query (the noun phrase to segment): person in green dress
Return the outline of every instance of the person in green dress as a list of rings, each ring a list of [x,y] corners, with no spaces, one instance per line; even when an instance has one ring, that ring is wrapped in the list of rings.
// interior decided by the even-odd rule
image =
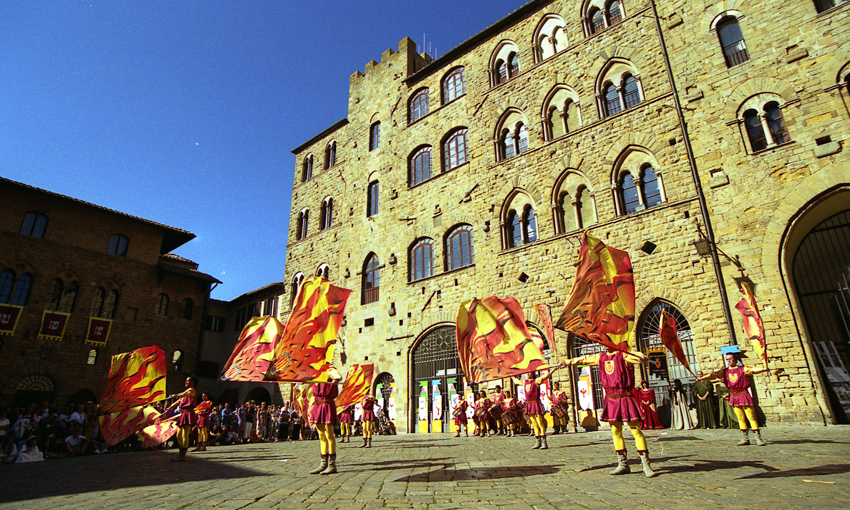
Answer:
[[[738,424],[737,417],[728,402],[730,397],[730,390],[722,382],[717,384],[715,391],[718,400],[719,418],[719,423],[720,427],[725,428],[738,429]]]
[[[694,394],[697,398],[697,409],[699,428],[717,428],[717,422],[714,398],[713,384],[708,381],[702,381],[698,380],[693,387]],[[703,373],[701,370],[696,373],[699,378],[703,377]]]

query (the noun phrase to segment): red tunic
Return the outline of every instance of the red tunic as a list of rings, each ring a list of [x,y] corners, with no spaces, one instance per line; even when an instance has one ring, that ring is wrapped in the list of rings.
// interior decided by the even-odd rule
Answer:
[[[199,428],[210,427],[210,416],[212,412],[212,402],[208,401],[207,402],[203,402],[197,406],[196,406],[195,410],[197,418],[196,425]]]
[[[637,400],[633,394],[635,380],[633,367],[628,367],[620,350],[613,353],[604,352],[599,354],[600,381],[606,393],[600,418],[601,421],[614,422],[622,421],[627,422],[639,421],[643,419]]]
[[[362,410],[363,412],[362,417],[362,421],[374,421],[375,419],[374,409],[375,401],[366,396],[361,403]]]
[[[653,389],[649,389],[635,388],[633,393],[638,402],[638,405],[644,417],[641,423],[641,429],[664,429],[656,412],[652,409],[651,405],[655,403],[655,394]]]
[[[504,393],[496,393],[495,395],[494,393],[493,401],[494,405],[498,405],[501,407],[502,402],[506,399],[506,397]]]
[[[475,405],[475,409],[477,410],[481,408],[486,409],[482,414],[478,414],[479,421],[484,421],[489,420],[489,414],[486,410],[487,410],[492,406],[492,402],[489,398],[485,398],[477,401]]]
[[[353,423],[353,410],[354,410],[352,405],[348,405],[339,413],[338,418],[340,423]]]
[[[535,380],[526,380],[523,385],[525,394],[525,407],[524,411],[526,415],[540,414],[544,414],[545,410],[540,400],[540,388]]]
[[[464,400],[460,400],[458,404],[454,409],[459,409],[463,411],[454,417],[454,422],[456,426],[467,425],[468,421],[466,412],[468,408],[468,403]]]
[[[336,407],[333,400],[338,396],[338,388],[336,383],[317,383],[313,385],[312,391],[314,398],[314,403],[310,410],[310,422],[316,424],[335,424],[337,421]]]
[[[178,426],[192,426],[196,423],[194,410],[196,403],[196,396],[184,396],[180,401],[177,408],[180,414],[176,422]]]
[[[746,374],[744,365],[731,368],[727,367],[723,373],[723,378],[724,384],[730,389],[730,397],[729,404],[733,407],[750,407],[755,405],[748,390],[751,385],[749,379]]]

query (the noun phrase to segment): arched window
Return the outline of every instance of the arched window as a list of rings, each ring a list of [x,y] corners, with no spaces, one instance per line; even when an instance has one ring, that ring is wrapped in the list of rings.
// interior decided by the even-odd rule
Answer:
[[[379,181],[374,181],[370,182],[367,188],[367,216],[370,217],[377,214],[379,210]]]
[[[557,138],[565,134],[564,123],[561,114],[556,107],[551,107],[547,119],[547,123],[551,139]]]
[[[416,150],[409,159],[409,186],[411,187],[419,184],[431,178],[432,174],[431,155],[431,146],[425,146]]]
[[[19,232],[19,233],[37,238],[43,238],[44,236],[48,220],[47,216],[37,212],[27,212],[24,216]]]
[[[329,268],[328,264],[322,264],[317,268],[316,275],[317,276],[319,276],[326,280],[329,280]]]
[[[508,212],[507,221],[507,226],[509,229],[509,235],[508,239],[509,243],[509,247],[517,247],[523,245],[523,227],[521,217],[513,210]]]
[[[89,350],[89,351],[87,359],[87,365],[94,365],[96,364],[98,352],[96,348],[93,348]]]
[[[559,196],[558,203],[558,210],[560,213],[561,233],[568,232],[577,228],[577,224],[575,210],[570,194],[566,191],[562,191]]]
[[[566,124],[566,132],[571,132],[577,129],[581,126],[578,109],[577,103],[572,100],[568,100],[566,104],[565,111],[566,121],[563,123]]]
[[[4,270],[0,275],[0,304],[9,304],[10,302],[15,281],[15,273],[10,270]]]
[[[369,141],[369,151],[372,151],[378,149],[380,144],[380,121],[374,123],[370,126]]]
[[[465,94],[465,71],[463,67],[458,67],[449,72],[443,79],[442,84],[442,104],[445,104]]]
[[[168,295],[162,292],[157,298],[155,308],[155,314],[162,316],[167,316],[168,311],[169,299]]]
[[[669,395],[669,388],[672,380],[679,379],[687,387],[696,380],[674,355],[664,348],[664,344],[660,337],[660,322],[662,310],[666,311],[666,315],[674,320],[676,324],[677,335],[691,370],[695,373],[700,370],[699,362],[696,356],[693,340],[693,332],[685,316],[674,306],[666,302],[657,301],[644,312],[637,327],[638,335],[637,342],[639,351],[644,353],[655,351],[667,352],[666,359],[668,378],[653,374],[646,366],[641,367],[643,379],[648,380],[651,388],[655,389],[656,395]]]
[[[334,202],[332,197],[327,197],[323,202],[321,212],[320,225],[320,229],[323,230],[331,227],[333,223],[333,204]]]
[[[630,108],[637,105],[641,102],[641,97],[637,81],[632,75],[626,75],[623,85],[625,108]]]
[[[510,131],[506,129],[503,132],[501,144],[502,148],[503,159],[507,159],[516,156],[516,150],[513,135]]]
[[[624,173],[620,180],[620,191],[624,214],[633,214],[639,210],[640,202],[638,195],[638,189],[630,173]]]
[[[775,102],[772,102],[765,105],[764,115],[768,126],[769,132],[775,144],[781,144],[789,142],[790,140],[779,105]]]
[[[528,150],[528,134],[526,128],[524,124],[520,124],[519,127],[517,137],[517,153],[522,154]]]
[[[79,285],[75,282],[70,282],[65,288],[60,301],[57,311],[64,313],[73,313],[75,309],[76,301],[79,289]]]
[[[172,366],[175,371],[180,371],[182,367],[183,359],[183,352],[180,350],[175,350],[173,354],[172,361]]]
[[[44,309],[50,311],[57,311],[62,298],[64,285],[62,280],[57,278],[52,281],[46,297]]]
[[[415,122],[429,113],[429,88],[422,88],[413,95],[408,104],[409,116],[409,123]]]
[[[462,225],[450,231],[446,238],[446,244],[445,248],[446,258],[446,269],[450,271],[474,264],[473,235],[471,225]]]
[[[299,213],[298,220],[297,230],[296,234],[297,240],[301,240],[306,238],[308,233],[309,217],[309,209],[304,209]]]
[[[726,64],[729,69],[750,59],[743,34],[736,18],[729,16],[722,19],[717,25],[717,31]]]
[[[336,141],[331,141],[327,145],[325,153],[325,169],[331,168],[336,165],[336,158],[337,146]]]
[[[506,62],[499,60],[496,64],[497,73],[496,74],[496,83],[499,84],[506,82],[508,78],[508,68]]]
[[[112,290],[107,294],[100,317],[107,319],[114,319],[117,309],[117,305],[119,297],[119,294],[117,290]]]
[[[93,294],[90,317],[100,318],[102,312],[104,300],[104,296],[105,292],[103,288],[96,288]]]
[[[518,55],[517,53],[513,53],[508,56],[509,68],[509,77],[513,78],[513,77],[517,76],[520,72],[520,65]]]
[[[649,208],[657,205],[662,202],[662,198],[658,180],[654,169],[649,165],[647,165],[642,168],[641,175],[641,190],[643,195],[645,208]]]
[[[183,302],[183,319],[191,320],[193,315],[194,307],[194,303],[192,299],[186,298]]]
[[[409,281],[415,281],[432,276],[433,272],[433,241],[428,238],[423,238],[416,241],[411,247],[409,253]]]
[[[114,234],[110,236],[107,253],[110,255],[113,255],[121,257],[126,257],[127,253],[128,245],[128,238],[121,234]]]
[[[605,24],[604,13],[599,8],[595,8],[590,10],[588,17],[590,21],[589,25],[590,33],[591,35],[599,32],[605,28]]]
[[[290,306],[293,306],[296,298],[301,285],[305,277],[303,273],[297,273],[293,278],[290,290]]]
[[[460,128],[451,132],[443,144],[443,170],[447,171],[466,163],[468,160],[467,128]]]
[[[379,297],[380,271],[380,265],[378,257],[372,252],[366,259],[363,270],[362,285],[363,289],[362,304],[367,304],[378,301]]]
[[[538,238],[538,234],[536,218],[534,211],[531,205],[526,205],[524,209],[522,221],[523,227],[524,241],[530,243],[536,241]]]
[[[312,178],[313,165],[314,159],[312,153],[311,155],[306,156],[303,162],[302,171],[302,182],[306,182]]]
[[[605,115],[610,116],[620,112],[622,108],[620,100],[619,92],[614,84],[608,84],[603,91],[605,102]]]
[[[25,306],[29,298],[33,280],[32,274],[25,273],[20,276],[15,284],[14,290],[11,301],[11,304],[15,306]]]
[[[620,1],[614,0],[608,4],[607,9],[608,25],[612,26],[622,21],[622,15],[620,7]]]
[[[588,190],[584,186],[580,186],[576,194],[576,203],[575,208],[577,217],[579,221],[578,228],[586,228],[596,222],[593,211],[592,200],[589,196]]]
[[[757,111],[752,109],[745,112],[744,117],[744,123],[752,151],[755,152],[765,149],[767,146],[767,141],[760,117]]]

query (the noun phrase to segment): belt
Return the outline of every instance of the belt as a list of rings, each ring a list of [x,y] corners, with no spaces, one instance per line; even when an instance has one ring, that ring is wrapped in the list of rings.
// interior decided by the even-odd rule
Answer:
[[[334,404],[335,400],[332,398],[317,397],[314,402],[314,403],[318,404],[325,403],[330,404]]]
[[[615,399],[619,399],[631,396],[634,396],[630,393],[621,393],[619,394],[609,394],[605,396],[608,398]]]
[[[738,396],[736,395],[741,395],[749,392],[747,391],[749,390],[742,390],[740,391],[731,391],[731,395]]]

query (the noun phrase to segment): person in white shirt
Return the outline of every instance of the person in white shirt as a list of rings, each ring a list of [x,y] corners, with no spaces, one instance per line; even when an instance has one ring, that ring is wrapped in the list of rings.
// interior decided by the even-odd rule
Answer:
[[[11,428],[10,420],[7,417],[7,412],[4,410],[0,410],[0,443],[1,445],[8,433]]]
[[[24,449],[19,453],[15,462],[18,463],[42,461],[44,460],[43,454],[39,450],[37,446],[37,441],[35,437],[30,437],[27,441]]]
[[[72,413],[70,418],[70,422],[75,423],[82,429],[83,424],[84,424],[86,419],[86,415],[84,411],[84,405],[79,405],[76,412]]]

